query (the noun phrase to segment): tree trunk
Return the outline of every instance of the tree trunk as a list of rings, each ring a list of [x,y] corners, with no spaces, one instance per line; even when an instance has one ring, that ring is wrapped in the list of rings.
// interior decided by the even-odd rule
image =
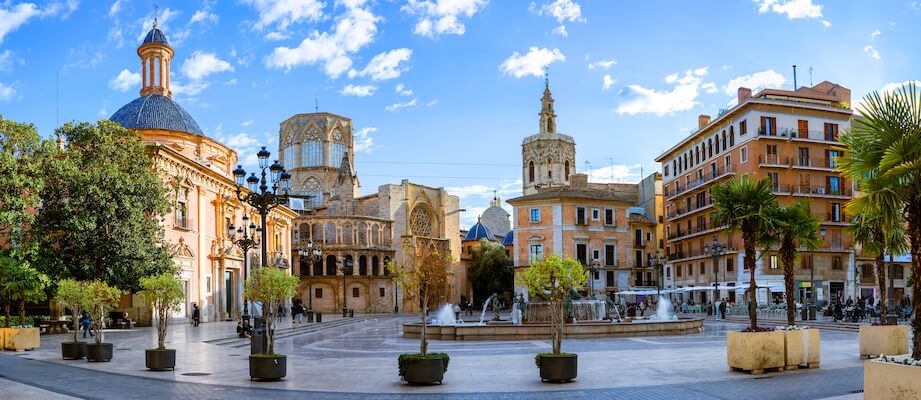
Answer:
[[[21,326],[25,326],[25,300],[20,300],[19,305],[19,325]]]
[[[423,301],[421,309],[422,325],[420,340],[420,352],[424,357],[427,353],[427,317],[426,313],[428,296],[427,294],[422,297]]]
[[[561,354],[561,346],[563,334],[565,327],[565,321],[566,317],[565,310],[565,301],[560,301],[558,309],[558,323],[556,329],[556,333],[554,343],[554,354]]]
[[[879,289],[879,293],[878,298],[879,298],[881,321],[885,321],[885,316],[888,312],[887,307],[888,296],[886,278],[886,272],[883,252],[880,252],[876,257],[876,273]]]
[[[917,202],[913,202],[908,204],[908,233],[910,241],[910,248],[912,260],[912,269],[911,274],[913,282],[911,300],[912,310],[911,325],[913,333],[912,346],[912,358],[917,360],[921,358],[921,203]]]
[[[793,241],[784,237],[783,243],[780,249],[780,253],[783,265],[784,281],[787,312],[787,325],[791,326],[795,325],[795,321],[796,307],[794,299],[794,264],[796,251]]]
[[[6,319],[5,320],[5,327],[9,328],[11,325],[10,315],[11,303],[10,301],[6,301],[4,305]]]
[[[750,275],[749,300],[748,309],[750,320],[750,327],[752,331],[757,331],[757,300],[756,293],[757,291],[755,275],[755,233],[752,228],[743,227],[743,239],[745,251],[744,262],[745,267],[749,269]]]
[[[73,342],[76,343],[78,342],[78,333],[80,330],[79,319],[80,311],[78,307],[72,307],[72,313],[73,311],[72,320],[73,326],[74,338]]]

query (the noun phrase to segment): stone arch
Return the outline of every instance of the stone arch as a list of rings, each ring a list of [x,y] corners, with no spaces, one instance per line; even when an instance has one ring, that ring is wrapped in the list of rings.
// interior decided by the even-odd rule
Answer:
[[[568,160],[566,160],[564,164],[564,180],[568,181],[568,179],[570,175],[570,161]]]
[[[367,224],[363,221],[359,221],[356,228],[357,232],[357,240],[356,244],[363,245],[368,245],[367,239],[368,237],[368,228]]]
[[[380,272],[379,258],[376,254],[371,257],[371,275],[374,276],[379,276],[381,271]]]
[[[388,268],[386,267],[391,261],[389,256],[384,256],[383,261],[384,268],[383,269],[383,275],[385,276],[389,276],[390,274],[390,272]]]
[[[528,164],[528,181],[530,182],[534,182],[535,176],[535,169],[533,161],[529,161]]]
[[[368,284],[363,281],[357,280],[355,281],[347,282],[346,287],[347,287],[346,298],[346,307],[358,310],[367,310],[370,293]],[[358,290],[358,297],[354,296],[356,287]]]
[[[337,258],[335,255],[328,255],[326,258],[326,262],[325,269],[326,275],[331,276],[336,276]]]
[[[358,258],[358,269],[359,275],[363,276],[367,276],[368,274],[368,267],[367,256],[365,255],[360,255]]]
[[[327,244],[335,243],[339,243],[337,236],[337,228],[335,224],[331,222],[327,222],[325,225],[324,239]]]
[[[371,224],[370,228],[371,230],[371,240],[370,244],[373,245],[377,246],[381,245],[381,234],[379,224]]]
[[[316,276],[320,276],[324,275],[323,263],[323,259],[321,257],[319,260],[315,260],[312,267],[312,275]]]
[[[433,232],[436,228],[435,214],[432,208],[429,204],[423,202],[416,205],[412,210],[410,214],[410,227],[412,235],[427,237],[431,237]]]
[[[323,282],[314,282],[312,286],[314,290],[313,297],[313,307],[318,310],[335,311],[341,296],[338,292],[340,286]],[[322,298],[315,297],[316,289],[322,289]]]
[[[318,245],[323,239],[323,223],[312,223],[310,230],[310,239],[314,240]]]
[[[299,239],[302,240],[306,240],[310,238],[310,225],[306,223],[303,223],[298,225],[298,229]]]
[[[341,243],[346,244],[354,244],[354,234],[353,227],[351,223],[347,222],[342,227],[342,239]]]
[[[722,149],[724,152],[727,148],[728,141],[727,140],[727,135],[725,130],[723,130],[722,132],[722,136],[723,144]]]

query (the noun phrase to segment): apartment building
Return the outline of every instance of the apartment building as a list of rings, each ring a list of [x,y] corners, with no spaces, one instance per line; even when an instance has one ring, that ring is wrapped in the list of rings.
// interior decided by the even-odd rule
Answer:
[[[858,286],[852,241],[845,232],[847,221],[843,205],[853,197],[853,185],[834,171],[836,158],[842,155],[838,135],[849,128],[853,112],[850,106],[850,89],[826,81],[811,87],[801,87],[795,90],[764,89],[753,95],[749,88],[738,88],[738,104],[727,110],[721,110],[716,119],[704,114],[699,117],[697,130],[655,159],[662,165],[665,202],[666,279],[679,288],[708,287],[709,291],[689,289],[686,296],[697,302],[713,301],[715,285],[721,298],[740,299],[745,290],[733,288],[747,285],[749,278],[742,261],[744,251],[740,233],[728,233],[724,226],[714,226],[712,218],[714,212],[710,190],[714,185],[740,175],[753,175],[759,178],[769,178],[782,206],[808,199],[812,211],[821,221],[822,244],[813,252],[801,252],[796,262],[796,300],[806,302],[812,297],[812,282],[815,282],[815,298],[820,303],[836,297],[854,296]],[[778,253],[770,251],[765,254],[758,254],[756,272],[758,291],[759,302],[774,301],[783,295],[783,276]],[[713,255],[713,247],[722,247],[726,250]]]

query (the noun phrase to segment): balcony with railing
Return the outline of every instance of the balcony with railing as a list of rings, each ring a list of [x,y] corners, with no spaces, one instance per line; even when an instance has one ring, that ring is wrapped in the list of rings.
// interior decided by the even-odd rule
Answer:
[[[777,127],[774,133],[769,132],[764,128],[759,128],[757,132],[759,136],[773,138],[800,141],[808,141],[822,143],[838,143],[838,140],[826,140],[827,134],[825,131],[813,130],[801,130],[797,128],[785,128]]]
[[[672,185],[667,185],[664,189],[664,194],[668,200],[672,200],[676,197],[682,194],[690,191],[712,181],[717,180],[726,176],[732,175],[736,172],[731,164],[726,166],[717,168],[715,171],[709,171],[703,174],[701,178],[694,179],[685,185],[677,185],[677,188]]]
[[[813,185],[775,185],[771,188],[776,194],[783,195],[790,195],[808,197],[821,197],[843,199],[848,199],[853,196],[851,188],[841,186]]]
[[[683,230],[679,229],[677,232],[668,234],[668,240],[673,241],[685,239],[720,230],[726,227],[724,226],[714,226],[710,223],[705,221],[703,224],[700,224],[688,230]]]
[[[678,207],[667,215],[667,219],[670,221],[699,212],[699,211],[711,208],[713,204],[712,198],[707,198],[703,203],[695,207],[692,207],[688,209]]]
[[[764,167],[789,168],[801,169],[824,170],[832,170],[837,167],[834,159],[826,157],[820,158],[780,156],[775,154],[767,154],[758,156],[759,166]]]
[[[187,231],[194,231],[194,219],[187,217],[188,216],[175,215],[173,227],[175,229]]]

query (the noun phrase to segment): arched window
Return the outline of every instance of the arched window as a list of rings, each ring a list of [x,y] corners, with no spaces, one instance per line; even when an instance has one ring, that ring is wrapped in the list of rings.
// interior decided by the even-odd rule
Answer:
[[[376,256],[372,256],[371,260],[372,270],[372,276],[376,276],[380,275],[380,269],[379,260],[378,256],[374,255]]]
[[[337,259],[335,255],[330,255],[326,257],[326,275],[334,276],[336,275],[336,271],[337,265],[336,266]]]
[[[425,237],[431,237],[434,227],[434,220],[433,216],[434,214],[430,206],[426,203],[422,203],[416,206],[415,206],[410,214],[410,224],[411,232],[413,235]]]
[[[340,130],[336,129],[333,133],[332,137],[332,141],[330,144],[330,158],[328,161],[329,166],[337,168],[341,166],[342,159],[346,152],[346,146],[343,142],[342,134]]]
[[[383,266],[384,264],[383,273],[384,276],[388,276],[390,275],[390,271],[389,270],[386,266],[390,263],[390,258],[385,256],[383,260]]]
[[[528,168],[528,174],[529,182],[534,182],[535,176],[535,172],[534,165],[533,161],[529,161]]]
[[[360,255],[358,265],[359,263],[359,275],[364,276],[368,275],[368,271],[367,258],[365,255]]]
[[[568,180],[570,173],[570,163],[567,159],[564,164],[564,180]]]
[[[729,145],[730,147],[734,146],[734,131],[732,127],[730,127],[729,134]]]
[[[719,153],[720,151],[720,139],[719,135],[715,135],[715,142],[716,152]]]
[[[722,133],[723,145],[722,149],[724,152],[727,148],[727,143],[728,145],[727,139],[726,132],[724,129]]]
[[[351,224],[345,224],[342,229],[342,243],[347,244],[353,244],[354,240],[353,231]]]
[[[709,156],[712,157],[713,157],[713,143],[712,139],[708,139],[708,148]]]
[[[313,274],[311,274],[315,276],[319,276],[323,275],[323,266],[322,259],[320,260],[315,262],[313,266]]]
[[[323,191],[318,180],[313,177],[309,177],[302,183],[300,191],[303,196],[312,196],[305,200],[305,207],[312,209],[319,207],[323,204]]]

